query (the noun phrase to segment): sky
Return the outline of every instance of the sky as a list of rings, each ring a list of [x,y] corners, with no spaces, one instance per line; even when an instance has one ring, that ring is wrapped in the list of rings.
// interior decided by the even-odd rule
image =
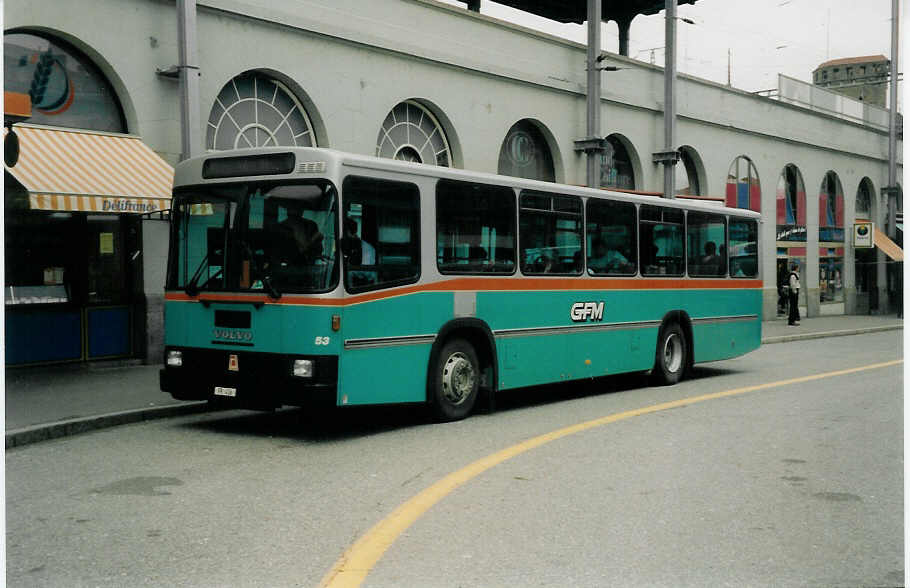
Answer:
[[[881,54],[890,58],[891,0],[698,0],[696,4],[678,6],[678,16],[693,20],[695,24],[679,23],[677,37],[677,71],[720,83],[728,84],[728,49],[731,55],[731,80],[733,87],[752,92],[777,88],[778,72],[810,83],[813,70],[829,59]],[[649,62],[653,53],[656,64],[664,65],[664,11],[656,15],[635,17],[630,30],[629,57]],[[567,25],[533,16],[486,0],[482,0],[480,13],[583,43],[587,37],[585,25]],[[608,22],[602,28],[603,50],[618,53],[618,30],[615,22]],[[463,7],[464,3],[453,0],[441,1]]]

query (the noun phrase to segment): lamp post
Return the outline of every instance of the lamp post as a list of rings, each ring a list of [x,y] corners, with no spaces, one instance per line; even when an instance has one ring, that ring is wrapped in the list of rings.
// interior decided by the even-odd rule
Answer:
[[[178,63],[177,67],[179,78],[181,122],[181,161],[200,154],[201,146],[201,124],[199,106],[200,102],[199,87],[199,72],[197,46],[196,17],[196,0],[177,0],[178,30]]]
[[[675,166],[680,158],[675,146],[676,142],[676,108],[675,104],[676,90],[676,14],[677,0],[666,0],[665,33],[664,108],[664,131],[665,139],[663,151],[652,154],[652,161],[656,164],[663,164],[664,168],[663,198],[671,199],[675,198]]]

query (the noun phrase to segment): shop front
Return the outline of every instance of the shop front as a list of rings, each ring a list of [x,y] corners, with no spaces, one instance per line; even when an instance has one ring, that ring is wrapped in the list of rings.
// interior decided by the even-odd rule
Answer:
[[[5,172],[5,324],[7,365],[81,361],[141,356],[144,346],[145,298],[143,294],[142,220],[145,215],[161,216],[169,207],[173,169],[135,136],[24,125],[15,125],[21,151],[18,162]]]

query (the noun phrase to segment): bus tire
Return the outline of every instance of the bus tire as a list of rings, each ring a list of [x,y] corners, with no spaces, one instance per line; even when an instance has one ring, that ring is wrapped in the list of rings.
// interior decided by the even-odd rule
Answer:
[[[430,402],[435,418],[443,422],[461,420],[469,414],[476,402],[481,374],[478,358],[472,345],[463,339],[452,339],[443,346],[433,367],[432,382],[430,393]]]
[[[670,323],[663,326],[658,337],[655,360],[655,365],[652,373],[656,382],[660,385],[673,385],[680,381],[688,365],[688,342],[680,325],[676,323]]]

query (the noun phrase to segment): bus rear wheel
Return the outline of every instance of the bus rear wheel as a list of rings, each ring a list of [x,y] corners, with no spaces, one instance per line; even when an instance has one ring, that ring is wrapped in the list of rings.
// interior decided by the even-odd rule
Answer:
[[[440,421],[451,421],[463,419],[470,413],[476,401],[481,373],[476,353],[471,344],[461,339],[455,339],[446,343],[439,354],[432,376],[432,388],[430,392],[430,401],[435,417]]]
[[[676,323],[671,323],[663,327],[658,338],[654,368],[652,372],[657,383],[661,385],[673,385],[680,381],[688,364],[688,344],[682,328]]]

